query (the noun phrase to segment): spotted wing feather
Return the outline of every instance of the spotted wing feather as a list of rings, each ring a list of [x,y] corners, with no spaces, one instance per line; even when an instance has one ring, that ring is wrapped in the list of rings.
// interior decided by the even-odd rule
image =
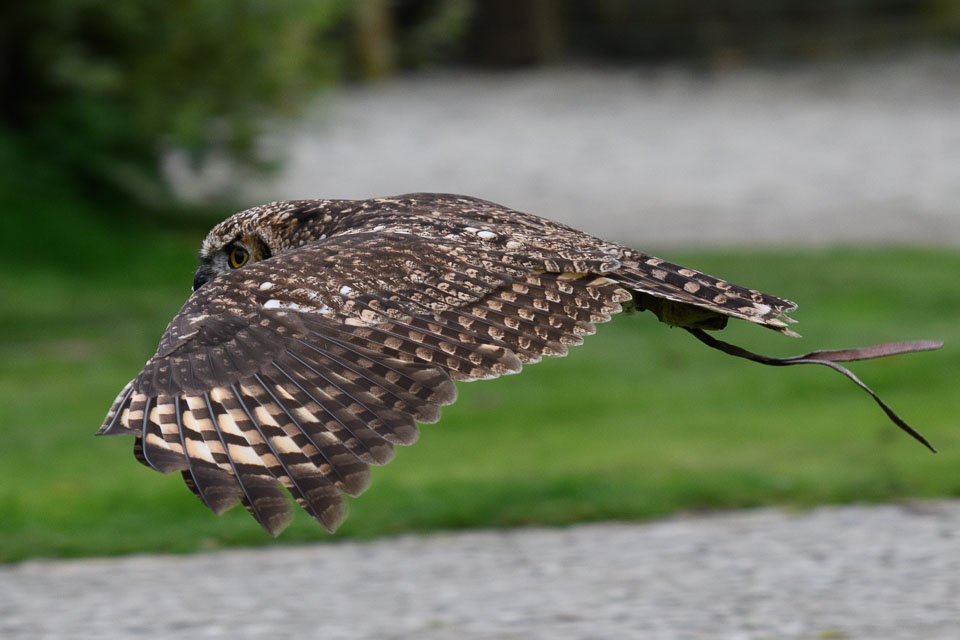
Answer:
[[[349,233],[360,233],[372,229],[427,234],[442,238],[459,237],[473,241],[489,254],[497,251],[511,254],[519,264],[540,265],[548,271],[593,272],[607,276],[635,292],[641,307],[652,311],[666,322],[683,326],[685,322],[706,320],[716,328],[721,328],[727,317],[744,319],[792,336],[786,315],[797,306],[788,300],[743,287],[588,234],[560,223],[477,198],[453,194],[413,193],[398,196],[360,201],[324,201],[324,209],[334,212],[343,207],[348,213],[339,224]]]

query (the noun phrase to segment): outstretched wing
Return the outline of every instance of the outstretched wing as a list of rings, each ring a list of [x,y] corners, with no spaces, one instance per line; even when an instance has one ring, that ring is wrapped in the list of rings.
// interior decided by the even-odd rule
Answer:
[[[276,536],[293,514],[279,483],[328,530],[335,529],[345,516],[341,492],[356,496],[367,487],[370,464],[384,464],[392,458],[394,444],[411,444],[417,437],[416,422],[436,422],[440,407],[455,401],[454,380],[476,380],[519,371],[523,363],[560,355],[620,309],[632,294],[606,275],[621,265],[606,253],[586,251],[521,257],[494,247],[387,233],[359,233],[331,238],[251,265],[213,280],[192,295],[169,325],[155,355],[117,397],[99,433],[136,435],[135,454],[142,463],[163,472],[181,471],[189,487],[217,514],[241,501],[264,528]]]

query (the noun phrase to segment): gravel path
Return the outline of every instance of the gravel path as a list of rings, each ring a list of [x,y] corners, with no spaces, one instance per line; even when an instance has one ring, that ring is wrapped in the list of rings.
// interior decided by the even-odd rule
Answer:
[[[314,118],[298,125],[287,139],[273,142],[285,148],[286,168],[274,181],[247,189],[248,201],[326,197],[362,198],[416,191],[445,191],[475,195],[570,224],[596,234],[623,238],[643,247],[670,245],[810,244],[904,242],[960,246],[960,54],[776,70],[737,70],[708,76],[678,69],[639,70],[569,69],[490,75],[449,73],[402,79],[343,91],[324,100]]]
[[[801,515],[765,510],[672,519],[649,524],[598,524],[566,528],[473,532],[331,544],[206,553],[189,556],[151,556],[59,562],[34,561],[0,569],[0,637],[6,639],[79,638],[188,638],[463,639],[573,639],[604,638],[769,640],[773,639],[955,640],[960,637],[960,501],[890,506],[823,508]]]

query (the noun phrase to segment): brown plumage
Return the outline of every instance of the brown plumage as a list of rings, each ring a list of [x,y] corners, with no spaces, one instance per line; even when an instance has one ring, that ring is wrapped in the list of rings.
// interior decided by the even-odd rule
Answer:
[[[468,381],[519,372],[523,364],[536,362],[543,356],[561,356],[627,304],[656,314],[663,322],[686,328],[712,346],[726,345],[705,337],[703,329],[721,329],[732,316],[790,335],[787,313],[796,308],[794,302],[731,284],[556,223],[475,198],[435,194],[413,194],[365,201],[325,200],[278,202],[242,211],[216,226],[203,242],[193,293],[163,334],[156,354],[117,397],[99,434],[135,434],[135,457],[160,472],[181,471],[190,489],[217,514],[241,501],[262,526],[275,536],[293,515],[279,483],[319,522],[331,532],[345,517],[341,493],[358,496],[369,483],[369,465],[389,462],[396,444],[410,444],[417,438],[417,422],[437,422],[440,407],[456,400],[454,380]],[[842,359],[832,352],[793,360],[835,365]]]

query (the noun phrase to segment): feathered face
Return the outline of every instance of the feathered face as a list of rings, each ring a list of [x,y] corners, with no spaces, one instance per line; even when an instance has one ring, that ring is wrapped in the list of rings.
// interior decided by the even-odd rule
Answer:
[[[276,249],[272,247],[258,234],[237,234],[231,238],[214,243],[209,243],[205,241],[200,253],[200,263],[195,273],[193,284],[193,291],[197,290],[210,280],[252,263],[269,258],[275,255]]]
[[[213,233],[220,230],[218,225],[205,239],[200,250],[200,263],[193,277],[193,290],[195,291],[211,280],[252,263],[269,258],[277,253],[278,248],[272,247],[260,233],[244,233],[242,229],[237,229],[231,234]]]
[[[314,228],[318,226],[317,213],[319,203],[287,201],[252,208],[234,215],[215,226],[204,239],[199,255],[200,263],[195,273],[193,288],[194,292],[211,280],[258,261],[268,259],[285,251],[317,238]]]

